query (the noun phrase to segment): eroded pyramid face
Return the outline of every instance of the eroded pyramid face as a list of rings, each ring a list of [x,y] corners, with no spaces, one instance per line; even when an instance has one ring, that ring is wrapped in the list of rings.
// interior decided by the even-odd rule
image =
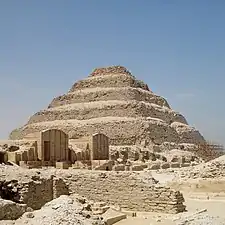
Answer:
[[[110,145],[136,145],[144,141],[151,144],[159,145],[166,142],[181,143],[192,143],[196,144],[204,142],[204,139],[198,131],[188,125],[184,117],[180,114],[171,109],[166,100],[162,97],[155,95],[144,82],[137,79],[123,66],[110,66],[112,67],[97,68],[86,78],[76,82],[66,94],[54,98],[47,109],[41,110],[31,117],[26,125],[11,134],[11,138],[23,138],[33,133],[52,128],[60,129],[69,134],[69,139],[77,138],[99,132],[106,134],[110,139]]]

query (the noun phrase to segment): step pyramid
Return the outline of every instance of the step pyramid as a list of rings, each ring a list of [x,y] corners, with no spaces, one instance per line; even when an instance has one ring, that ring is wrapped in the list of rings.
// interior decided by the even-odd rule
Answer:
[[[150,90],[147,84],[139,80],[134,76],[124,66],[110,66],[112,67],[99,68],[95,69],[87,78],[77,81],[66,94],[54,98],[47,108],[38,112],[30,117],[29,121],[22,127],[13,131],[10,135],[10,139],[21,139],[30,134],[47,129],[53,128],[62,130],[68,134],[70,139],[74,139],[100,132],[106,134],[110,139],[110,145],[137,145],[144,142],[148,144],[161,145],[164,143],[177,143],[199,144],[205,142],[203,136],[194,128],[189,126],[184,116],[172,109],[165,98],[157,95]]]

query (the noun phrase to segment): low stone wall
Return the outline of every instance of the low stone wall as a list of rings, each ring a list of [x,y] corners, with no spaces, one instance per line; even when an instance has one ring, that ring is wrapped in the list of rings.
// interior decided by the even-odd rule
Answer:
[[[171,163],[172,162],[157,163],[153,163],[155,162],[151,163],[148,166],[149,170],[157,170],[161,169],[176,168],[189,167],[197,164],[194,164],[194,161],[193,164],[189,163],[181,163],[177,162]]]
[[[25,149],[22,150],[20,149],[14,152],[7,152],[7,157],[8,161],[13,162],[17,164],[19,164],[19,162],[23,161],[25,162],[30,161],[32,163],[33,161],[37,161],[37,152],[35,148],[33,147]]]
[[[131,87],[125,87],[117,88],[115,91],[115,88],[110,87],[108,88],[94,88],[82,90],[71,92],[55,98],[53,100],[48,107],[49,108],[60,106],[68,104],[80,103],[89,102],[99,101],[122,100],[127,101],[131,100],[142,101],[149,103],[152,103],[160,106],[164,106],[170,108],[168,103],[167,102],[163,97],[152,94],[154,93],[139,88],[139,89]]]
[[[185,206],[183,204],[184,200],[182,194],[178,192],[166,187],[158,186],[155,184],[151,184],[152,180],[150,178],[150,183],[143,181],[136,173],[136,175],[129,172],[107,172],[101,173],[97,171],[88,172],[80,171],[75,172],[77,173],[73,172],[73,176],[65,178],[65,180],[69,187],[72,193],[76,193],[94,201],[103,201],[109,204],[113,204],[118,205],[125,210],[142,211],[162,212],[169,213],[176,213],[181,212],[185,210]]]

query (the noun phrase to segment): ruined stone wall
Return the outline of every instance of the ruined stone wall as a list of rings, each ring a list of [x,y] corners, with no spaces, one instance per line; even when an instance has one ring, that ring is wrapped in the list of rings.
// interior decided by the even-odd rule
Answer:
[[[92,136],[90,135],[88,136],[84,136],[80,138],[75,139],[71,139],[69,140],[70,156],[71,156],[69,160],[70,161],[73,163],[75,163],[75,161],[79,161],[90,160],[90,154],[92,147]]]
[[[59,96],[53,99],[53,100],[48,107],[49,108],[65,105],[69,104],[78,103],[90,102],[99,101],[122,100],[126,101],[130,100],[143,101],[149,103],[153,103],[160,106],[164,106],[170,108],[169,105],[165,99],[160,96],[158,96],[153,93],[139,88],[140,89],[130,87],[126,87],[118,88],[115,91],[115,88],[111,87],[107,88],[93,88],[75,91],[70,93]]]
[[[46,203],[52,200],[53,198],[53,179],[49,178],[50,179],[38,179],[35,181],[31,181],[26,184],[27,185],[23,184],[22,187],[22,189],[20,191],[20,202],[23,203],[27,204],[30,207],[34,209],[39,209]]]
[[[84,151],[89,150],[92,148],[92,137],[90,134],[89,136],[85,136],[78,138],[69,140],[69,144],[73,147],[75,147],[75,146],[80,149]]]
[[[75,157],[76,161],[87,160],[108,160],[109,158],[109,140],[107,136],[106,135],[97,133],[97,134],[86,136],[82,137],[78,139],[74,139],[70,140],[70,145],[72,150],[74,150]],[[79,151],[75,151],[77,147],[79,150]],[[74,161],[73,158],[71,159],[72,163]],[[81,153],[80,150],[81,150],[82,150]]]
[[[0,196],[4,199],[11,200],[16,202],[25,204],[33,209],[40,209],[44,204],[61,195],[65,195],[69,194],[68,188],[63,180],[59,178],[55,178],[52,176],[41,178],[38,176],[34,176],[33,175],[32,180],[23,181],[17,180],[10,180],[8,181],[0,180]]]
[[[127,210],[160,212],[175,213],[184,211],[185,208],[183,204],[184,199],[181,193],[173,190],[169,188],[153,185],[143,181],[136,175],[129,172],[125,172],[119,173],[109,172],[101,173],[96,171],[92,171],[92,173],[86,173],[82,171],[77,171],[77,175],[73,173],[73,178],[65,178],[66,183],[68,183],[71,192],[84,196],[91,200],[96,201],[103,201],[109,204],[115,204]]]

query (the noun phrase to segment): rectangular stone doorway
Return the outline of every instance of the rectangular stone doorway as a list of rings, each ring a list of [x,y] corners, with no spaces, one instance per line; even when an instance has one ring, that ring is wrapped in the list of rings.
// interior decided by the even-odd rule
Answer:
[[[50,161],[50,141],[44,141],[44,161]]]
[[[5,155],[5,153],[1,152],[0,153],[0,163],[4,163]]]

